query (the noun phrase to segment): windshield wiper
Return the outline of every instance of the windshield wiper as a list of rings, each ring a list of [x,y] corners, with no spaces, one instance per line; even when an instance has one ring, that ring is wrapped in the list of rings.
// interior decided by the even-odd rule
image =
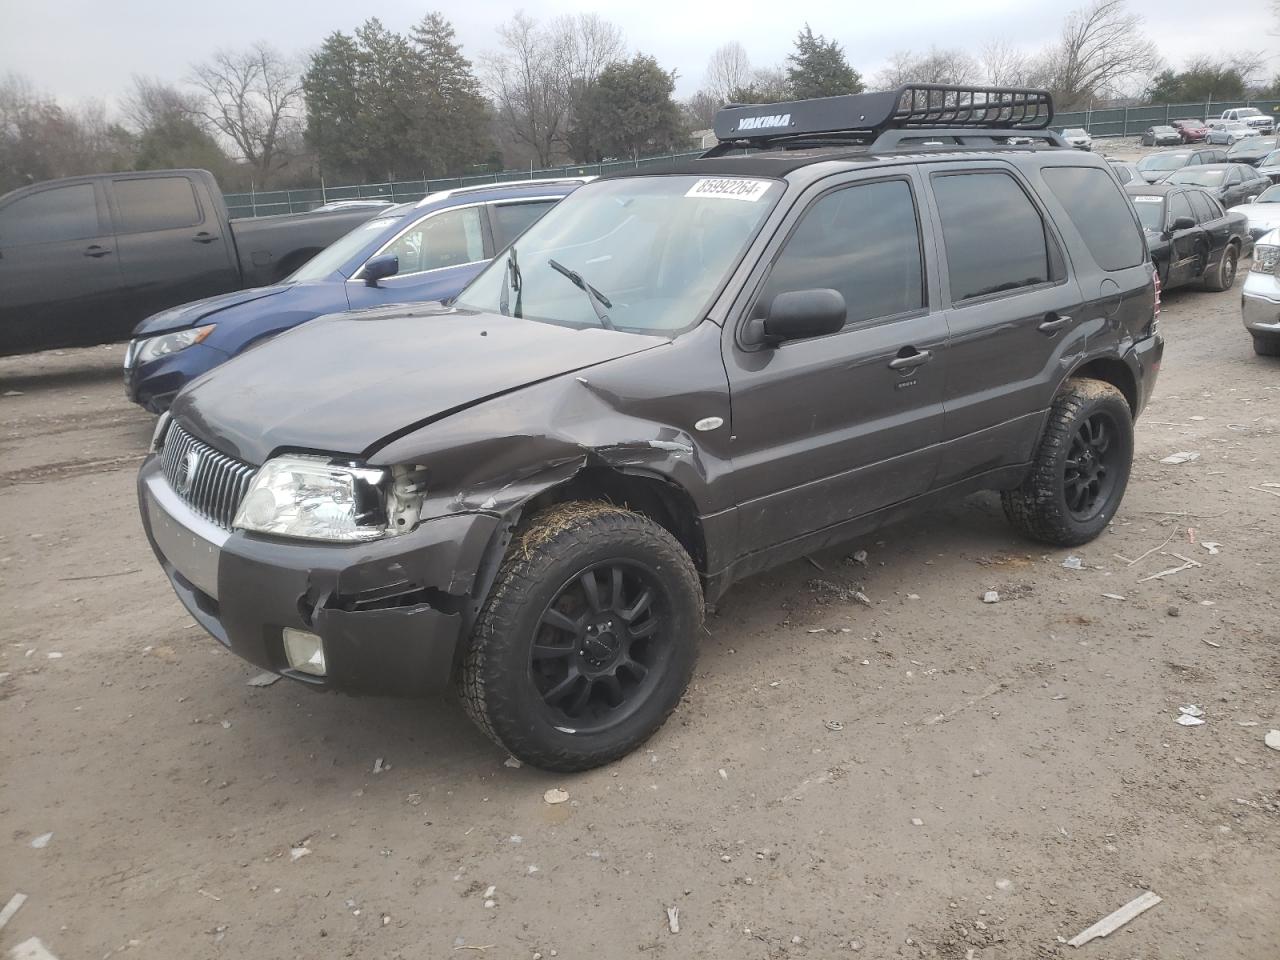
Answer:
[[[578,273],[553,259],[549,259],[547,264],[571,281],[576,286],[587,294],[596,315],[602,327],[611,330],[616,329],[605,310],[612,308],[612,303],[608,298],[590,284]]]
[[[506,262],[505,273],[499,306],[500,312],[504,315],[508,315],[510,304],[509,289],[514,289],[516,293],[514,316],[518,318],[522,318],[522,275],[518,263],[516,249],[514,244],[509,250]]]

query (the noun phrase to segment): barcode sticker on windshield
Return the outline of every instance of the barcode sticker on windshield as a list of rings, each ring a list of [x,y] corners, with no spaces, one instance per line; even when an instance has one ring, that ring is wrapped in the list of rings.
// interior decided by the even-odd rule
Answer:
[[[1159,203],[1163,202],[1163,196],[1145,195],[1138,195],[1131,198],[1133,202],[1137,203],[1141,202],[1146,203]]]
[[[737,178],[704,178],[697,181],[686,193],[685,197],[728,199],[751,202],[757,202],[769,188],[769,181]]]

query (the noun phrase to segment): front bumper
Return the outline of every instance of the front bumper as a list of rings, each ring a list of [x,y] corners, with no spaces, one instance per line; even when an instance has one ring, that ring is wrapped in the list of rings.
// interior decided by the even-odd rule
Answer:
[[[130,343],[124,370],[125,386],[128,398],[153,413],[159,414],[168,409],[177,393],[193,379],[227,361],[231,355],[204,343],[194,344],[184,349],[144,364],[138,364],[133,360],[139,340]]]
[[[137,482],[143,526],[154,551],[181,602],[200,625],[238,656],[260,667],[317,687],[359,693],[406,696],[422,695],[446,687],[453,673],[460,638],[471,621],[476,579],[498,530],[499,518],[486,514],[460,514],[427,521],[405,536],[358,544],[316,544],[280,541],[224,530],[198,515],[171,489],[154,454],[145,460]],[[324,644],[326,675],[321,678],[290,668],[281,634],[286,626],[316,634]]]
[[[1251,272],[1247,276],[1242,292],[1242,316],[1244,327],[1252,333],[1268,334],[1280,336],[1280,278],[1273,274]]]

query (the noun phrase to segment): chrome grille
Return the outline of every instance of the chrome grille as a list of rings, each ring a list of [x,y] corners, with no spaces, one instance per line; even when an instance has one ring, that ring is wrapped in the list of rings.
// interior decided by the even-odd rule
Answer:
[[[223,528],[230,529],[237,510],[257,471],[256,467],[220,453],[211,446],[192,436],[175,421],[168,428],[161,453],[163,473],[175,492],[198,513]]]

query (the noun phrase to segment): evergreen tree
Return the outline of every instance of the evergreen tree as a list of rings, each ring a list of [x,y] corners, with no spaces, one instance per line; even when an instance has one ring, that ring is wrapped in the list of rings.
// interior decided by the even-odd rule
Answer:
[[[363,167],[359,51],[353,38],[338,30],[325,39],[319,51],[313,56],[303,77],[307,117],[306,140],[319,158],[323,174],[329,179],[363,175]]]
[[[470,61],[463,55],[452,25],[439,13],[433,12],[426,15],[410,32],[416,55],[415,123],[420,142],[428,158],[427,171],[429,175],[440,176],[484,161],[493,149],[488,130],[488,108]]]
[[[674,76],[661,68],[654,57],[638,54],[632,60],[613,63],[603,69],[591,90],[585,97],[579,122],[592,131],[598,159],[607,156],[631,158],[671,150],[681,145],[687,136],[679,106],[672,98]]]
[[[812,32],[807,23],[797,37],[795,52],[788,57],[787,73],[791,88],[791,96],[800,99],[860,93],[865,89],[860,75],[849,64],[840,45]]]

